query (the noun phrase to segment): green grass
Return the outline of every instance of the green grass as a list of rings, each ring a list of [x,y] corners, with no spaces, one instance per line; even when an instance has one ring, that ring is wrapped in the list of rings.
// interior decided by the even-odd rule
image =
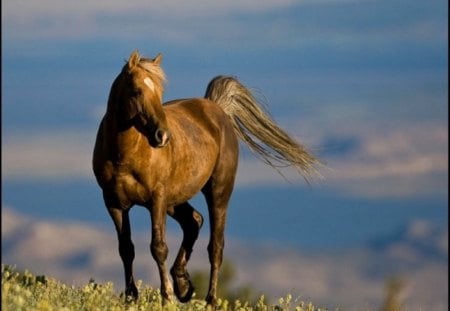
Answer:
[[[60,311],[77,310],[125,310],[129,311],[148,310],[193,310],[207,310],[205,301],[194,298],[191,302],[184,304],[176,302],[163,306],[159,290],[142,285],[142,281],[136,282],[140,292],[140,298],[135,302],[126,302],[123,294],[117,294],[113,283],[98,284],[92,281],[83,286],[77,287],[64,284],[52,278],[44,276],[37,276],[28,271],[19,272],[12,266],[2,264],[1,270],[2,276],[2,310],[42,310],[49,311],[56,310]],[[262,295],[256,302],[252,303],[238,300],[228,301],[224,299],[219,301],[218,310],[261,310],[291,310],[306,311],[325,310],[315,307],[312,303],[308,303],[292,298],[291,294],[280,298],[276,304],[269,304]]]

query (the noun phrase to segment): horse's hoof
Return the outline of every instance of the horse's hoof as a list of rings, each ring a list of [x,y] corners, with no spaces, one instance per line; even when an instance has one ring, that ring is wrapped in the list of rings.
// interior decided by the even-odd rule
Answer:
[[[182,278],[184,279],[179,279],[173,283],[177,284],[174,286],[175,294],[180,302],[185,303],[191,300],[192,297],[195,289],[190,280],[188,279]]]
[[[210,295],[208,295],[205,300],[206,300],[207,304],[207,310],[215,310],[215,309],[217,306],[217,298],[214,297]]]
[[[194,287],[190,280],[189,275],[187,272],[186,273],[181,275],[177,275],[174,273],[172,273],[173,278],[174,282],[174,288],[175,294],[179,301],[183,303],[190,301],[194,293],[195,288]]]
[[[187,290],[183,293],[176,293],[176,295],[179,301],[183,303],[189,302],[191,300],[194,293],[195,287],[190,284]]]
[[[167,306],[173,303],[174,301],[172,296],[168,296],[170,297],[162,297],[162,306]]]
[[[125,291],[125,295],[127,300],[137,301],[139,296],[137,287],[133,283],[127,287]]]

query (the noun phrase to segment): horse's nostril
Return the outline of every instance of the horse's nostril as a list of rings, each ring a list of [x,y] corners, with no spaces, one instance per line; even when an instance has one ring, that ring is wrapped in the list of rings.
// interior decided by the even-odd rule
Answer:
[[[157,143],[161,143],[163,138],[163,134],[164,135],[162,130],[158,129],[157,129],[155,133],[155,138]]]
[[[168,141],[170,136],[168,132],[168,131],[163,130],[161,129],[157,129],[155,132],[155,139],[156,143],[160,146],[164,146],[166,145]]]

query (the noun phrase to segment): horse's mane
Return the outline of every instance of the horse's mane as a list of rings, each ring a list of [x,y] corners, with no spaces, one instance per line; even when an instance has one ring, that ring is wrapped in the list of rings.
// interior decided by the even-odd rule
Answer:
[[[162,68],[158,65],[154,63],[152,59],[146,58],[139,58],[138,66],[146,71],[150,74],[150,78],[156,82],[155,80],[161,84],[162,85],[165,81],[166,83],[166,77],[164,72]]]

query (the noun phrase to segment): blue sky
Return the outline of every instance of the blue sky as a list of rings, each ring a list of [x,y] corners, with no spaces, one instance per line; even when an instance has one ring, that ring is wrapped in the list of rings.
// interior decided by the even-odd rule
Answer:
[[[83,221],[112,227],[91,171],[90,161],[97,125],[105,109],[111,83],[132,51],[136,49],[148,57],[163,52],[163,66],[168,78],[165,99],[202,96],[210,79],[219,74],[235,74],[246,84],[264,95],[269,109],[277,122],[318,154],[333,170],[324,172],[326,181],[308,188],[293,172],[287,171],[291,184],[243,151],[235,193],[230,210],[229,233],[239,239],[263,241],[269,239],[297,247],[336,247],[363,244],[416,218],[427,218],[447,227],[448,181],[448,5],[446,1],[371,1],[367,0],[279,1],[223,1],[219,3],[207,1],[132,1],[47,1],[2,1],[2,205],[45,219]],[[147,231],[148,220],[136,215],[135,228]]]

